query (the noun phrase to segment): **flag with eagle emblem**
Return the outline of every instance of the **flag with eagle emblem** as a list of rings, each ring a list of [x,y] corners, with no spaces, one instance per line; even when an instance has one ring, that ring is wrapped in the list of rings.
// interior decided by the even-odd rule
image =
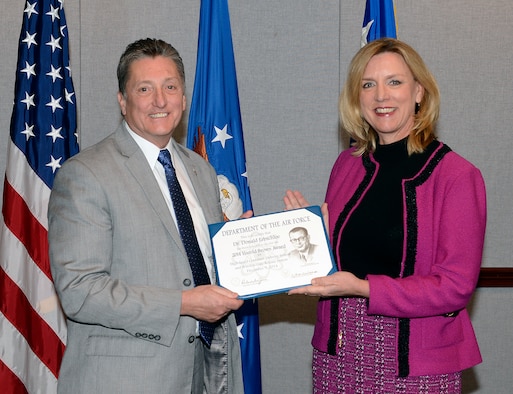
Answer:
[[[363,22],[361,42],[362,47],[369,42],[377,39],[386,37],[393,38],[397,38],[395,16],[395,12],[393,0],[367,0],[366,5]]]
[[[234,55],[228,6],[227,0],[201,0],[197,60],[194,87],[188,125],[187,147],[195,151],[205,158],[215,169],[218,175],[220,198],[225,220],[237,219],[246,211],[252,209],[251,199],[246,169],[246,162]],[[261,394],[261,376],[258,308],[257,300],[247,300],[235,314],[238,326],[241,350],[245,394]]]

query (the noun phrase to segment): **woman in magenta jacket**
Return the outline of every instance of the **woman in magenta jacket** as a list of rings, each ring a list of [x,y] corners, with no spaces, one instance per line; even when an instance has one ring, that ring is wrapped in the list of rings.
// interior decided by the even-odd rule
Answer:
[[[354,142],[351,148],[341,153],[332,170],[323,207],[338,271],[330,276],[314,279],[311,286],[292,290],[289,294],[321,295],[313,340],[313,363],[314,393],[366,392],[373,393],[461,393],[461,371],[482,362],[479,349],[466,307],[476,287],[481,263],[486,221],[486,199],[484,182],[479,170],[436,139],[434,128],[439,112],[439,92],[436,81],[418,54],[409,45],[394,39],[381,39],[369,43],[356,54],[351,63],[339,106],[343,126]],[[287,191],[284,201],[287,209],[309,205],[300,192]]]

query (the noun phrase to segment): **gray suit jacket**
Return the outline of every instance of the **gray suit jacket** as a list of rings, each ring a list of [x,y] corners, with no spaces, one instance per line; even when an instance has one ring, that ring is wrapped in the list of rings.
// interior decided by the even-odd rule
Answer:
[[[120,126],[116,132],[65,162],[56,177],[49,204],[49,236],[51,267],[55,285],[68,321],[68,339],[59,379],[59,393],[191,393],[195,350],[197,342],[195,318],[180,316],[181,292],[190,288],[193,278],[184,248],[158,185],[143,153],[124,127]],[[174,142],[187,169],[208,223],[221,222],[222,218],[216,175],[212,167],[199,156]],[[239,347],[235,319],[231,314],[223,327],[229,336],[223,343],[228,355],[228,363],[223,373],[228,375],[229,393],[243,393]]]

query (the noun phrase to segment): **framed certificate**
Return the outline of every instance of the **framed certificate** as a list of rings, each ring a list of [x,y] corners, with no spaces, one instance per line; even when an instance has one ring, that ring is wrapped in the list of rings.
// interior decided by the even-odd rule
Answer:
[[[286,292],[293,288],[309,285],[313,278],[330,274],[336,270],[328,238],[319,205],[309,207],[209,225],[218,285],[240,294],[238,298],[245,299]]]

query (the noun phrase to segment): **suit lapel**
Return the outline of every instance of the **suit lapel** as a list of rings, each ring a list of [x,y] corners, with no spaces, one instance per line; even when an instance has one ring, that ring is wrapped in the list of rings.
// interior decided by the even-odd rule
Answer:
[[[198,166],[197,158],[191,157],[190,152],[174,140],[172,142],[176,151],[183,163],[190,179],[197,198],[205,216],[207,223],[213,223],[221,220],[216,214],[212,207],[212,202],[215,201],[215,197],[211,193],[207,193],[208,188],[206,187],[207,183],[210,184],[211,178],[206,177],[205,171],[201,172]]]
[[[151,168],[149,166],[143,152],[122,125],[116,130],[116,139],[122,155],[126,157],[125,165],[128,170],[148,200],[149,204],[156,213],[176,244],[186,257],[185,250],[179,234],[173,220],[168,207],[162,195],[161,189],[158,185]]]

